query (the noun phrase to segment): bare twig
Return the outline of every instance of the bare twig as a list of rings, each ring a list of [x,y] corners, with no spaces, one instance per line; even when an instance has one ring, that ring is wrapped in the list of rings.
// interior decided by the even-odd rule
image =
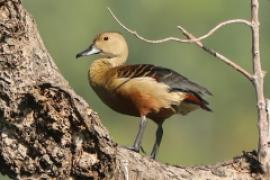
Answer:
[[[116,16],[110,8],[108,8],[108,10],[117,23],[127,31],[132,34],[134,35],[141,40],[150,43],[162,43],[170,41],[174,41],[184,43],[194,43],[200,47],[207,52],[216,57],[226,64],[232,67],[236,70],[243,74],[245,77],[251,81],[253,80],[253,76],[247,71],[239,65],[235,63],[231,60],[220,53],[217,52],[205,46],[200,40],[204,39],[208,37],[218,30],[220,28],[226,25],[234,23],[243,23],[251,27],[251,23],[249,21],[241,19],[237,19],[225,21],[221,23],[220,23],[209,31],[209,32],[202,36],[198,38],[197,38],[190,33],[181,26],[177,26],[177,28],[181,30],[183,33],[188,39],[182,39],[174,37],[169,37],[157,40],[152,40],[145,38],[137,33],[136,31],[130,29],[123,24]]]
[[[247,25],[251,27],[252,25],[250,21],[243,19],[235,19],[224,21],[218,24],[207,32],[207,33],[197,38],[193,39],[183,39],[176,37],[168,37],[156,40],[151,40],[146,38],[142,36],[134,30],[132,30],[123,24],[117,17],[109,7],[107,8],[111,15],[121,27],[141,40],[142,40],[149,43],[154,43],[154,44],[158,43],[162,43],[170,41],[174,41],[184,43],[191,43],[202,40],[207,38],[213,34],[218,30],[223,27],[230,24],[243,24]],[[180,27],[182,26],[177,26]]]
[[[247,71],[239,65],[232,60],[226,57],[220,53],[214,50],[207,47],[200,41],[197,40],[193,42],[205,51],[212,55],[213,56],[219,59],[226,64],[232,67],[236,70],[242,74],[248,79],[251,81],[253,80],[253,76]],[[196,37],[195,37],[185,29],[181,26],[177,26],[177,28],[181,30],[184,35],[189,39],[196,39]]]
[[[208,31],[206,34],[199,37],[195,39],[190,40],[187,42],[193,42],[200,41],[207,38],[213,34],[222,27],[230,24],[245,24],[251,27],[252,26],[250,21],[243,19],[234,19],[230,20],[224,21],[220,23]],[[180,27],[182,26],[178,26],[178,28]]]

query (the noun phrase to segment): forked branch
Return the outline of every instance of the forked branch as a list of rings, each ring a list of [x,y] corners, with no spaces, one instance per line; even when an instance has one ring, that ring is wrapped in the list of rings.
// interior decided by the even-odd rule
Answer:
[[[197,46],[201,48],[208,53],[217,58],[221,60],[221,61],[235,69],[237,71],[244,75],[248,80],[253,81],[253,76],[246,70],[232,60],[228,58],[222,54],[210,48],[209,48],[203,44],[200,40],[193,41]],[[181,30],[184,36],[185,36],[189,39],[194,40],[192,39],[196,39],[196,37],[190,33],[185,29],[181,26],[177,26],[177,28]]]
[[[142,40],[146,42],[155,44],[160,43],[162,43],[170,41],[174,41],[184,43],[192,43],[198,41],[200,41],[207,38],[213,34],[218,30],[223,27],[230,24],[244,24],[248,26],[252,27],[252,25],[250,21],[243,19],[235,19],[224,21],[218,24],[207,32],[207,33],[197,38],[193,39],[183,39],[176,37],[172,37],[172,36],[156,40],[154,40],[148,39],[142,36],[134,30],[131,29],[124,25],[117,17],[109,7],[107,8],[111,15],[121,27],[141,40]],[[178,26],[179,29],[179,27],[183,28],[180,26]]]
[[[250,27],[252,27],[252,25],[250,21],[242,19],[236,19],[225,21],[220,23],[210,30],[204,35],[201,36],[197,38],[190,33],[181,26],[177,26],[177,28],[181,30],[183,34],[187,37],[187,39],[183,39],[175,37],[168,37],[161,39],[156,40],[152,40],[145,38],[138,33],[134,30],[132,30],[123,24],[116,16],[110,8],[107,8],[111,15],[118,24],[127,31],[132,34],[139,39],[145,42],[157,44],[158,43],[162,43],[170,41],[174,41],[182,43],[194,43],[205,51],[212,55],[213,56],[219,59],[226,64],[230,66],[245,76],[248,80],[253,81],[253,76],[246,70],[232,60],[230,59],[218,52],[205,46],[201,41],[202,40],[210,36],[219,29],[227,25],[232,24],[238,23],[244,24]]]

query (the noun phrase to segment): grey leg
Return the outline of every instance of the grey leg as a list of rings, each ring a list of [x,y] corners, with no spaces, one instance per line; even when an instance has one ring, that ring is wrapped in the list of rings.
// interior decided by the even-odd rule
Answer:
[[[146,125],[147,125],[147,118],[144,116],[142,116],[140,121],[139,128],[138,132],[137,133],[136,138],[133,145],[132,150],[136,151],[134,152],[139,152],[141,147],[142,140]]]
[[[152,150],[151,154],[151,158],[154,159],[156,159],[158,152],[161,142],[163,134],[163,131],[162,124],[159,124],[157,129],[156,132],[156,138],[155,143]]]

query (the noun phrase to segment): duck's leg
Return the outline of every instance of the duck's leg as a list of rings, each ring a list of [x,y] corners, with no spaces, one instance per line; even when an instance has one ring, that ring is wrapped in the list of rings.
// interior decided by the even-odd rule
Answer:
[[[158,127],[156,131],[156,138],[155,143],[152,150],[151,154],[151,158],[154,159],[156,159],[158,152],[161,142],[163,134],[163,131],[162,124],[158,124]]]
[[[142,116],[140,122],[139,127],[134,143],[132,148],[130,149],[136,152],[139,152],[140,150],[143,136],[147,123],[147,118],[144,116]]]

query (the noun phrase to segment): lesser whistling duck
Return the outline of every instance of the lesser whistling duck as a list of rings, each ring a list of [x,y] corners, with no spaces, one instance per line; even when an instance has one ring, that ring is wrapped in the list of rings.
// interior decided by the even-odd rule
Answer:
[[[184,115],[198,108],[210,111],[212,110],[206,106],[209,104],[201,97],[204,95],[212,95],[207,89],[195,83],[190,81],[185,77],[170,69],[148,64],[144,64],[124,65],[128,56],[128,47],[124,38],[120,33],[114,32],[105,32],[97,35],[92,44],[87,49],[76,55],[76,58],[96,54],[101,54],[102,56],[91,64],[89,71],[89,83],[101,100],[112,109],[121,113],[134,116],[141,118],[137,135],[131,150],[138,152],[140,151],[143,134],[147,123],[147,118],[152,119],[158,126],[156,132],[156,140],[151,155],[154,160],[156,158],[161,141],[163,133],[162,125],[164,120],[175,114],[180,114]]]

